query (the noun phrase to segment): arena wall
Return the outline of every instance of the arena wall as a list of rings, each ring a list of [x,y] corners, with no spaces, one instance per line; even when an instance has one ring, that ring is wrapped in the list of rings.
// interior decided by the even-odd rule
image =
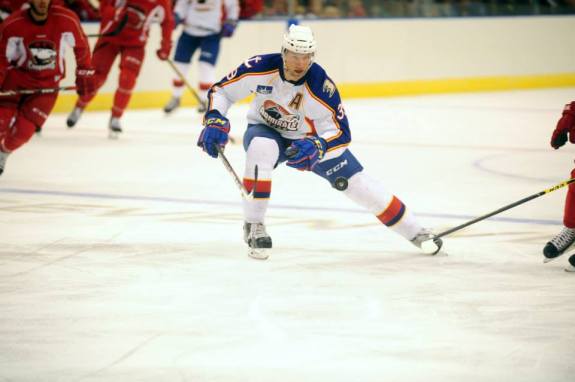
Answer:
[[[575,58],[572,39],[575,28],[575,16],[555,16],[550,17],[444,18],[422,19],[311,20],[301,23],[312,27],[318,41],[317,61],[323,66],[338,85],[344,98],[377,97],[456,92],[465,92],[575,86]],[[249,21],[241,22],[233,38],[223,40],[217,69],[218,79],[251,55],[279,52],[286,21]],[[168,64],[157,59],[155,53],[160,41],[159,26],[154,25],[147,47],[147,56],[132,99],[130,108],[160,108],[169,99],[171,82],[174,73]],[[118,70],[114,69],[100,93],[91,104],[91,110],[109,109],[117,82]],[[74,94],[61,94],[55,111],[69,111],[75,100]],[[73,83],[73,56],[68,52],[68,76],[62,84]],[[196,64],[194,64],[188,77],[191,84],[197,87]],[[97,33],[97,24],[84,24],[87,33]],[[192,105],[196,102],[188,93],[184,98],[184,105]],[[176,30],[173,35],[174,46],[180,31]]]

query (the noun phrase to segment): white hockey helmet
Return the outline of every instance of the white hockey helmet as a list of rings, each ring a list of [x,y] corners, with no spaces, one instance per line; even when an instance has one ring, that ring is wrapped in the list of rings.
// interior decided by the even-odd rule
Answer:
[[[292,24],[289,28],[288,32],[284,34],[282,49],[290,51],[295,53],[304,54],[314,54],[316,50],[316,41],[311,30],[309,27]]]

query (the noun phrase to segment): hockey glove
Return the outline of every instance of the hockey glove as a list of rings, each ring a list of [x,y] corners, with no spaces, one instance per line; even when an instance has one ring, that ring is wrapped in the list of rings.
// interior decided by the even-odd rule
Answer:
[[[575,100],[569,104],[565,105],[562,116],[559,120],[555,129],[552,135],[551,141],[551,145],[554,149],[558,149],[566,143],[568,139],[568,135],[571,143],[575,143]]]
[[[97,88],[95,73],[95,70],[90,68],[78,68],[76,71],[76,90],[78,95],[82,96],[96,92]]]
[[[315,137],[307,137],[295,141],[286,149],[285,154],[288,158],[287,165],[302,171],[307,170],[307,171],[312,170],[319,161],[324,157],[327,147],[327,143],[323,138]]]
[[[169,43],[162,43],[162,46],[156,52],[158,58],[163,61],[166,61],[169,57],[171,49],[171,42]]]
[[[237,21],[235,20],[228,19],[223,23],[221,32],[221,36],[227,38],[231,37],[234,33],[237,25]]]
[[[217,158],[218,156],[218,152],[216,148],[216,145],[223,147],[228,143],[228,136],[230,129],[230,124],[228,119],[220,114],[217,110],[210,110],[204,117],[204,127],[199,137],[197,144],[200,147],[212,157]]]

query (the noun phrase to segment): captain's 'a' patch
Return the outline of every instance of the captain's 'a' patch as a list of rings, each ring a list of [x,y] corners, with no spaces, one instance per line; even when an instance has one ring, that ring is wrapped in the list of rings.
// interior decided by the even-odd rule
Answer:
[[[335,94],[336,88],[333,82],[328,79],[326,79],[323,84],[322,88],[323,92],[328,94],[330,98]]]

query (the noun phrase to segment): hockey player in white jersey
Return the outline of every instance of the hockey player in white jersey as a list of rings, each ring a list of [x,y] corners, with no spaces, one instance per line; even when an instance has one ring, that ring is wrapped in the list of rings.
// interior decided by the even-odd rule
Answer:
[[[247,191],[252,193],[254,199],[248,198],[243,199],[244,219],[244,239],[250,248],[248,254],[255,258],[266,259],[273,242],[265,230],[264,220],[271,192],[272,172],[279,163],[287,162],[287,166],[306,171],[311,171],[327,180],[333,187],[341,191],[352,200],[372,212],[385,225],[419,247],[425,242],[424,251],[431,254],[437,254],[443,242],[428,230],[422,227],[400,199],[389,192],[380,182],[369,176],[349,149],[351,138],[347,117],[336,86],[321,66],[313,62],[317,44],[309,27],[292,25],[284,36],[281,54],[267,54],[250,58],[212,87],[209,93],[208,111],[204,118],[204,126],[197,144],[212,157],[218,157],[217,145],[222,147],[227,143],[230,126],[226,114],[231,105],[250,94],[254,95],[247,117],[248,125],[243,142],[247,154],[243,182]]]
[[[207,90],[215,83],[215,67],[219,54],[221,37],[232,37],[237,25],[240,10],[238,0],[177,0],[174,6],[174,17],[176,21],[176,25],[183,24],[183,30],[178,40],[174,58],[175,64],[180,73],[184,76],[188,73],[192,57],[197,49],[201,51],[198,62],[199,96],[202,100],[206,101]],[[180,100],[184,90],[184,81],[178,76],[173,79],[172,97],[164,108],[165,113],[170,113],[180,106]],[[205,112],[201,104],[198,111]],[[225,15],[225,21],[221,21]]]

